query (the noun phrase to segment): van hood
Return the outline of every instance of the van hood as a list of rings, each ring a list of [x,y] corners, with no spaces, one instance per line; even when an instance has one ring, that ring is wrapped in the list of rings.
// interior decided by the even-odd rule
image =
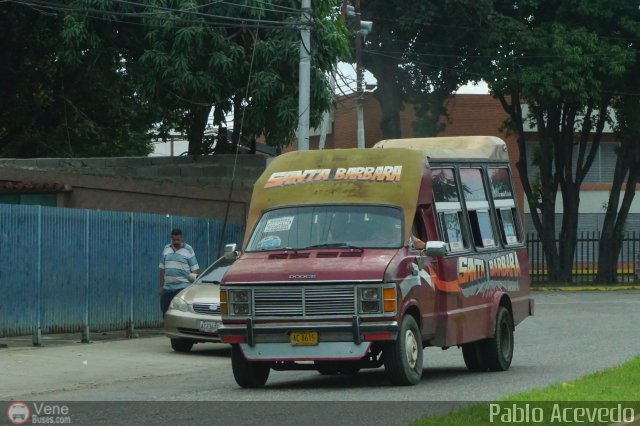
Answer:
[[[383,281],[386,268],[398,251],[398,249],[365,249],[364,251],[344,249],[321,251],[292,251],[248,253],[243,253],[227,272],[223,280],[224,284],[245,283],[277,283],[300,282],[325,282],[329,281],[342,282],[348,281],[377,282]]]

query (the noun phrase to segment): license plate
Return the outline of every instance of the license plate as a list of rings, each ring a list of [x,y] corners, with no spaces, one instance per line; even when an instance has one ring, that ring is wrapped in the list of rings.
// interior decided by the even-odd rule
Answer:
[[[318,344],[318,331],[292,331],[290,334],[290,342],[292,346],[312,346]]]
[[[200,323],[199,327],[200,331],[208,333],[213,333],[217,332],[219,325],[219,323],[214,321],[200,321]]]

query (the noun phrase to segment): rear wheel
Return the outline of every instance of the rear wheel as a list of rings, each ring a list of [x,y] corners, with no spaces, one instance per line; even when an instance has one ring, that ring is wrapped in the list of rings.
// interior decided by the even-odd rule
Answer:
[[[171,342],[171,346],[174,351],[182,353],[189,353],[192,348],[194,344],[194,342],[188,339],[175,338],[171,338],[170,340]]]
[[[268,378],[270,371],[270,367],[268,363],[260,362],[251,362],[246,359],[238,344],[232,346],[231,351],[232,369],[234,377],[238,385],[244,388],[258,388],[264,386]]]
[[[414,385],[421,381],[423,365],[423,350],[420,330],[414,318],[410,315],[406,315],[402,321],[398,338],[396,341],[388,343],[383,354],[386,374],[391,382],[396,385]]]
[[[479,341],[475,342],[469,343],[462,345],[462,351],[464,360],[467,367],[470,371],[479,372],[487,371],[488,367],[483,357],[483,341]]]
[[[496,326],[494,338],[489,338],[482,341],[482,356],[486,363],[488,368],[492,371],[505,371],[509,369],[513,356],[514,342],[513,329],[514,329],[512,316],[506,308],[499,306],[496,318]]]

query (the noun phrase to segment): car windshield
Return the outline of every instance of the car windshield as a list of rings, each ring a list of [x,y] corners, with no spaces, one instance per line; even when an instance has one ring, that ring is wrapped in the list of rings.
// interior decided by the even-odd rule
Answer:
[[[220,283],[223,277],[233,262],[233,261],[225,259],[226,258],[222,257],[217,260],[208,267],[207,267],[203,273],[201,273],[195,283],[202,284],[216,284]]]
[[[246,251],[293,250],[323,248],[398,248],[402,245],[403,215],[399,208],[375,205],[324,205],[322,206],[303,206],[282,208],[265,212],[253,231]]]

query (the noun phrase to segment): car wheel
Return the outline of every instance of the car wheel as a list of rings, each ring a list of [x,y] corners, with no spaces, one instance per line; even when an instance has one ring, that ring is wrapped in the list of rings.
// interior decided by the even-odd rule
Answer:
[[[473,342],[462,345],[462,351],[465,364],[470,371],[477,372],[483,372],[488,370],[488,367],[483,357],[483,350],[482,346],[484,342],[482,341],[476,341],[478,342]]]
[[[252,362],[247,360],[239,346],[236,344],[231,346],[231,353],[232,369],[234,377],[238,385],[244,388],[258,388],[264,386],[269,376],[270,370],[269,364],[264,362]]]
[[[399,335],[396,341],[388,343],[383,353],[385,369],[387,375],[392,384],[399,385],[414,385],[421,381],[423,365],[423,350],[420,330],[414,318],[410,315],[406,315],[402,321]]]
[[[490,371],[505,371],[509,369],[513,357],[514,343],[513,329],[514,329],[512,316],[506,308],[499,306],[496,318],[496,326],[494,338],[489,338],[482,341],[482,356],[486,363]]]
[[[175,338],[171,338],[171,346],[174,351],[182,353],[186,353],[190,352],[194,344],[194,342],[188,339]]]

